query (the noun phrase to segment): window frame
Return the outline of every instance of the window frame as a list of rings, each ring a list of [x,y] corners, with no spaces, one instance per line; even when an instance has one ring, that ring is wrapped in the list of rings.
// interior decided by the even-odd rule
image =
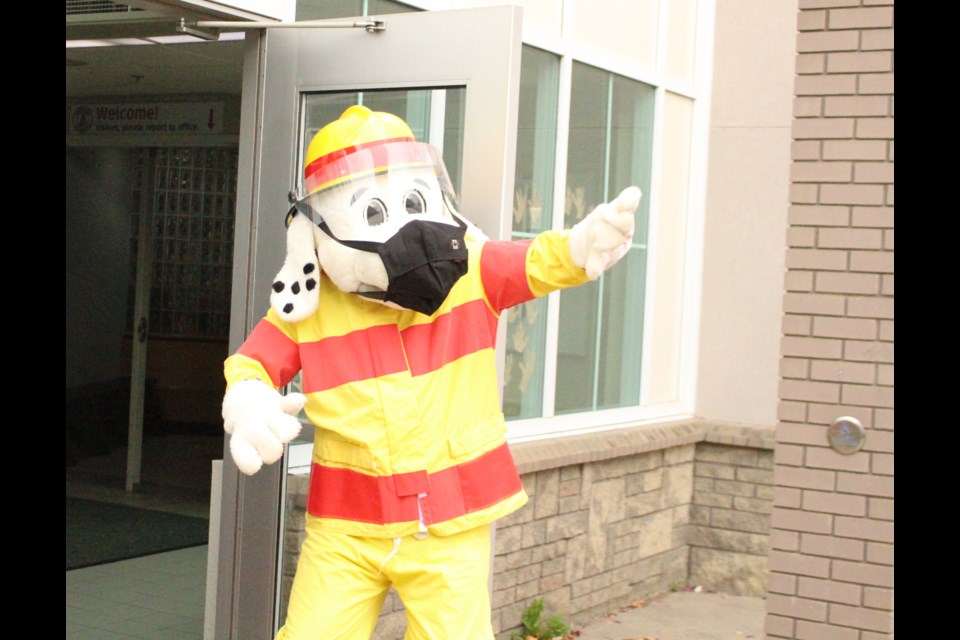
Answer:
[[[554,160],[553,229],[563,229],[573,69],[574,61],[653,87],[653,133],[650,181],[650,193],[643,193],[649,207],[645,287],[642,315],[643,327],[641,339],[639,404],[633,406],[559,414],[554,412],[556,387],[561,291],[547,295],[547,320],[545,350],[541,361],[544,368],[542,414],[538,417],[507,419],[508,441],[517,443],[688,419],[693,416],[696,398],[696,373],[699,344],[699,325],[704,211],[705,207],[710,95],[709,73],[701,72],[712,63],[711,35],[712,13],[704,11],[698,19],[698,34],[706,38],[696,54],[695,77],[703,79],[697,83],[674,78],[662,69],[640,69],[621,58],[600,52],[578,50],[568,33],[561,39],[524,38],[523,45],[538,48],[559,58],[559,67],[556,156]],[[671,400],[651,402],[649,389],[651,377],[656,374],[649,347],[654,336],[655,296],[659,275],[656,265],[659,251],[654,240],[661,223],[660,188],[664,185],[660,161],[664,155],[665,106],[668,93],[690,101],[692,114],[689,124],[690,145],[687,151],[689,164],[686,184],[676,186],[685,193],[687,207],[680,212],[686,232],[683,244],[683,290],[678,362],[677,397]],[[663,43],[658,56],[660,67],[664,67]],[[666,26],[667,16],[661,16],[661,34]]]

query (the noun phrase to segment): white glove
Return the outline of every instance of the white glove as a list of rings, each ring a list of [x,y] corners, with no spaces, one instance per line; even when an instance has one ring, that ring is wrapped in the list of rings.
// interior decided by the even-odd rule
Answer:
[[[225,432],[230,435],[230,449],[232,457],[240,471],[247,475],[254,475],[264,463],[270,464],[277,461],[283,454],[283,445],[299,435],[301,425],[297,417],[306,402],[306,397],[300,393],[281,394],[269,385],[258,380],[245,380],[232,385],[224,396],[222,410]]]
[[[569,235],[569,247],[573,262],[585,270],[589,279],[594,280],[624,256],[630,247],[634,230],[634,216],[642,195],[639,188],[632,186],[623,190],[614,201],[599,205],[589,214],[572,228]]]

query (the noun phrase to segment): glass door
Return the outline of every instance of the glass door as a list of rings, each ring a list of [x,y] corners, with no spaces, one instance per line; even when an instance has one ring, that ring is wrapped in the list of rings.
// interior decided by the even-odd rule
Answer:
[[[284,217],[289,206],[288,193],[299,189],[303,152],[316,129],[337,118],[348,105],[358,103],[404,117],[418,138],[439,147],[460,198],[460,211],[492,238],[510,238],[520,65],[520,8],[495,7],[482,9],[398,14],[365,18],[382,20],[384,30],[296,28],[270,29],[249,36],[245,56],[230,339],[232,353],[268,309],[271,283],[285,255]],[[298,532],[303,512],[296,509],[298,487],[306,484],[303,466],[309,467],[310,427],[278,464],[266,466],[253,476],[239,474],[225,446],[219,522],[216,638],[270,638],[281,623],[290,577],[283,569],[299,546]]]

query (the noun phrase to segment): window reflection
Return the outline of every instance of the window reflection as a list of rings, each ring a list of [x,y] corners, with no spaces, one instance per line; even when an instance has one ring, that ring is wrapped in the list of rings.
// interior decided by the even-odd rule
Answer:
[[[528,238],[552,226],[554,171],[556,158],[557,114],[559,83],[559,56],[525,45],[522,50],[521,77],[512,237],[516,239]],[[538,417],[542,415],[548,302],[545,297],[515,307],[508,312],[507,343],[504,347],[505,355],[503,410],[508,419]]]
[[[571,110],[564,210],[565,226],[572,226],[599,204],[613,199],[627,186],[638,185],[645,194],[638,211],[633,246],[623,260],[596,281],[561,293],[555,404],[557,414],[634,405],[639,404],[647,224],[651,162],[654,91],[653,87],[584,64],[574,63],[571,94]]]

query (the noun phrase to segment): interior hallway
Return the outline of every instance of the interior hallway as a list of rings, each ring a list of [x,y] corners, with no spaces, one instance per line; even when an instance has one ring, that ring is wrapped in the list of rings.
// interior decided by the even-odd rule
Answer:
[[[199,640],[203,638],[208,545],[202,545],[66,571],[66,640]],[[126,505],[208,519],[211,481],[211,461],[222,458],[223,436],[172,434],[147,438],[144,443],[142,483],[140,492],[125,491],[126,447],[118,447],[103,455],[84,459],[66,469],[66,496]]]
[[[73,570],[66,572],[66,640],[199,640],[203,639],[207,557],[207,544],[179,550]]]

